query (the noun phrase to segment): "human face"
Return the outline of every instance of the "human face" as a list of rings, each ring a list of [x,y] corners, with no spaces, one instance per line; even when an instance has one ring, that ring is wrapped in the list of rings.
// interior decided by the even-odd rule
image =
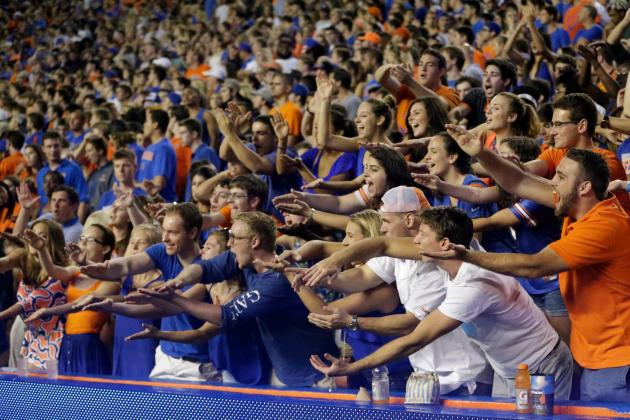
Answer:
[[[228,246],[236,258],[239,268],[245,267],[251,264],[254,258],[253,255],[251,243],[254,236],[250,231],[247,225],[241,221],[236,221],[232,226],[230,230],[230,234],[228,242]]]
[[[36,223],[33,227],[32,229],[37,235],[42,237],[44,240],[46,244],[46,246],[49,246],[49,239],[50,233],[48,228],[46,224],[42,223]],[[29,245],[29,253],[33,255],[37,255],[37,250],[36,250]]]
[[[370,156],[366,161],[364,170],[365,182],[367,186],[367,190],[369,198],[381,197],[388,189],[386,172],[379,161]]]
[[[371,138],[374,136],[377,130],[377,119],[372,109],[372,105],[367,102],[362,102],[357,110],[357,114],[355,119],[355,123],[357,128],[358,135],[362,137]]]
[[[510,99],[502,95],[497,95],[491,101],[486,114],[486,120],[487,128],[496,132],[498,130],[503,130],[509,127],[509,125],[515,121],[516,117],[515,113],[509,113]]]
[[[502,143],[499,143],[497,146],[497,152],[500,154],[506,154],[508,155],[515,154],[514,150],[509,147],[506,141]]]
[[[49,163],[56,163],[60,162],[61,158],[61,153],[62,147],[60,139],[48,138],[44,140],[43,147],[44,153]]]
[[[440,84],[440,80],[445,70],[439,68],[439,61],[437,57],[427,54],[422,55],[418,64],[419,70],[419,80],[421,84],[431,88],[436,87]]]
[[[423,161],[428,165],[430,174],[439,176],[441,179],[445,176],[450,168],[452,158],[448,154],[445,146],[444,141],[441,137],[434,137],[429,143],[427,153]]]
[[[50,200],[51,208],[54,220],[61,224],[63,224],[69,221],[76,216],[77,204],[71,204],[68,196],[65,191],[58,191],[53,193]]]
[[[365,236],[362,231],[361,226],[354,222],[351,221],[347,223],[345,231],[345,236],[342,242],[343,246],[350,246],[361,240],[365,238]]]
[[[219,210],[227,205],[230,199],[230,190],[228,187],[217,185],[212,192],[210,199],[210,208],[211,212],[218,212]]]
[[[165,245],[167,255],[177,255],[189,248],[194,240],[194,236],[192,232],[186,232],[182,218],[178,214],[170,213],[165,216],[165,217],[162,223],[162,240]]]
[[[579,138],[580,134],[579,128],[582,123],[575,121],[572,117],[570,110],[554,109],[550,131],[556,148],[566,148],[575,146]]]
[[[464,81],[456,85],[456,89],[458,93],[460,99],[463,100],[464,96],[472,89],[472,85],[468,81]]]
[[[69,126],[72,131],[74,131],[78,132],[83,130],[83,125],[84,127],[85,120],[81,112],[77,111],[72,113],[69,122]]]
[[[35,150],[31,147],[27,147],[24,152],[24,156],[29,167],[35,168],[40,167],[38,166],[42,164],[38,161],[38,156]]]
[[[131,235],[125,254],[126,256],[138,254],[142,252],[151,245],[151,242],[149,236],[145,231],[141,230],[135,230]]]
[[[206,179],[204,176],[200,175],[196,175],[192,177],[191,182],[191,189],[193,196],[194,197],[198,188]]]
[[[483,80],[483,87],[487,97],[490,98],[494,98],[497,94],[506,90],[506,84],[508,81],[502,79],[500,69],[496,66],[490,65],[486,67]]]
[[[264,123],[258,121],[253,123],[252,128],[252,142],[254,145],[258,154],[262,156],[266,155],[272,152],[276,145],[275,139],[272,130],[269,126]]]
[[[554,214],[558,217],[570,217],[577,201],[578,197],[579,164],[573,160],[565,158],[561,161],[551,182],[553,188],[554,200]]]
[[[413,138],[419,138],[423,136],[426,131],[429,122],[425,106],[422,102],[418,102],[413,104],[409,112],[408,122],[412,130]]]
[[[100,151],[92,145],[93,144],[88,143],[85,148],[85,152],[86,156],[90,162],[90,163],[94,164],[98,164],[100,161],[102,156]]]
[[[110,225],[118,227],[123,227],[129,223],[130,221],[128,213],[126,207],[122,205],[119,201],[115,201],[112,205]]]
[[[438,239],[436,233],[429,226],[425,224],[421,224],[419,228],[418,233],[414,238],[413,242],[418,246],[419,250],[429,252],[438,252],[443,250],[441,245],[443,241]],[[422,261],[429,261],[433,259],[430,257],[422,256]]]
[[[125,158],[121,159],[114,160],[114,174],[117,180],[122,184],[127,185],[134,182],[136,170],[136,166],[135,162],[132,162],[128,159]]]
[[[381,218],[382,218],[381,231],[385,236],[390,237],[405,237],[409,236],[409,229],[405,222],[405,213],[398,213],[380,212]]]
[[[193,136],[192,132],[187,129],[184,125],[179,125],[178,130],[178,135],[184,145],[189,147],[192,145],[193,141]]]
[[[241,163],[239,162],[228,162],[227,165],[227,170],[230,177],[230,178],[234,178],[240,175],[244,175],[249,173],[248,169]]]
[[[287,94],[289,90],[287,85],[285,82],[283,77],[279,75],[275,75],[272,79],[270,86],[271,91],[274,98],[282,97]]]
[[[104,262],[104,254],[109,251],[109,247],[106,247],[103,242],[103,233],[98,227],[91,226],[85,229],[84,229],[79,241],[79,245],[86,254],[86,258],[90,261],[97,262]]]
[[[550,14],[544,9],[543,9],[539,12],[538,17],[539,20],[542,25],[547,25],[551,20],[552,19]]]
[[[230,190],[229,202],[231,206],[232,212],[233,214],[237,214],[241,212],[247,212],[256,210],[254,200],[250,198],[247,192],[243,189],[235,187],[231,187]]]
[[[221,243],[217,239],[216,235],[210,235],[204,244],[203,248],[201,250],[201,256],[203,260],[207,260],[213,258],[221,253],[225,251],[225,250]]]
[[[146,137],[150,137],[153,133],[155,129],[154,128],[154,124],[151,118],[151,116],[149,112],[146,113],[146,118],[143,127],[143,133]]]

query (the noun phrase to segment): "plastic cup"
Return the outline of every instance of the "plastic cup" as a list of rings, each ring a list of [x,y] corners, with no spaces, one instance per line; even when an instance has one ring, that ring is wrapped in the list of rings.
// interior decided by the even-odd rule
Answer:
[[[16,360],[16,364],[18,376],[23,377],[27,377],[28,375],[28,360],[22,356],[18,356]]]

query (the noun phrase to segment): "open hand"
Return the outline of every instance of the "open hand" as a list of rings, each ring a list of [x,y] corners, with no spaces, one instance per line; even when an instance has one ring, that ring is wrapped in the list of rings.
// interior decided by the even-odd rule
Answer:
[[[160,331],[156,327],[151,324],[142,323],[143,330],[133,334],[125,338],[125,341],[130,341],[140,339],[156,338],[154,339],[160,338],[159,335]]]
[[[327,361],[331,362],[331,365],[327,365],[319,356],[315,355],[311,355],[310,361],[313,367],[320,372],[328,376],[340,376],[345,375],[348,364],[347,362],[343,360],[326,353],[324,356]]]
[[[28,244],[33,248],[39,251],[45,250],[46,245],[46,241],[43,236],[39,235],[30,229],[26,229],[21,236],[22,240]]]
[[[22,181],[16,189],[17,196],[20,206],[26,210],[32,210],[38,203],[41,198],[37,195],[32,195],[27,183]]]
[[[322,309],[326,314],[309,313],[308,317],[308,321],[320,328],[332,330],[341,329],[349,327],[352,321],[352,317],[346,310],[339,308],[332,308],[325,305]]]

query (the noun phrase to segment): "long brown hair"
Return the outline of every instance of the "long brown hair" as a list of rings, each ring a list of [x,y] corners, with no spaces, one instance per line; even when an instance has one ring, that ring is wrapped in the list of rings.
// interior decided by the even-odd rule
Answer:
[[[45,224],[48,230],[48,241],[47,245],[52,261],[55,265],[64,266],[68,266],[68,256],[65,250],[65,241],[61,226],[56,222],[52,220],[38,220],[32,226],[32,228],[39,224]],[[48,275],[43,268],[39,259],[26,251],[21,266],[23,273],[23,281],[26,285],[37,286],[47,279]]]

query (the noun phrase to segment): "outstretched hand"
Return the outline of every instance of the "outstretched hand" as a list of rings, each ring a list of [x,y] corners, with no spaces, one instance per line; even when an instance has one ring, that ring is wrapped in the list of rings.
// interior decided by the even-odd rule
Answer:
[[[110,298],[102,299],[98,297],[96,302],[85,305],[82,309],[84,311],[88,310],[100,312],[111,312],[113,307],[113,300]]]
[[[30,316],[25,319],[24,320],[25,323],[29,323],[41,318],[44,318],[50,315],[47,314],[48,308],[41,308],[31,314]]]
[[[323,357],[331,363],[331,365],[327,365],[319,356],[315,355],[311,355],[310,360],[313,367],[320,372],[328,376],[341,376],[346,374],[348,364],[349,363],[341,359],[337,358],[327,353]]]
[[[445,127],[449,135],[454,138],[464,152],[473,157],[478,155],[482,152],[484,144],[482,139],[485,138],[485,133],[480,133],[477,137],[460,125],[450,124],[446,124]]]
[[[411,173],[412,177],[416,183],[425,187],[433,191],[439,191],[440,187],[441,180],[437,175],[425,174],[415,173]]]
[[[308,321],[320,328],[332,330],[340,329],[349,327],[352,321],[352,316],[345,310],[341,308],[332,308],[325,305],[322,309],[326,314],[309,313],[308,317]]]
[[[31,210],[36,206],[40,199],[39,195],[32,195],[30,191],[29,187],[27,183],[23,181],[16,189],[17,196],[20,206],[26,210]]]
[[[159,334],[160,330],[156,327],[151,324],[142,323],[143,330],[133,334],[125,338],[125,341],[129,341],[141,339],[155,338],[159,338]]]
[[[21,239],[28,244],[33,248],[39,251],[43,250],[46,246],[46,241],[43,236],[39,235],[31,229],[26,229],[21,236]]]
[[[448,250],[442,251],[430,251],[420,250],[419,254],[422,256],[426,256],[432,258],[442,260],[464,260],[468,252],[469,252],[465,246],[451,243]]]
[[[79,268],[81,273],[93,278],[102,278],[110,270],[109,265],[109,260],[102,263],[96,263],[83,266]]]

